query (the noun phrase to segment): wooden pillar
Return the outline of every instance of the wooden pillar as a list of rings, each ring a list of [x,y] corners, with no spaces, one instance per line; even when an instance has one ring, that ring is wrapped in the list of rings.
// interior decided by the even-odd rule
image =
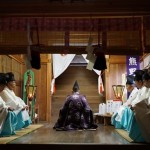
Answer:
[[[52,77],[52,71],[51,58],[51,54],[48,55],[47,70],[47,93],[46,91],[47,95],[46,98],[47,96],[47,105],[46,120],[47,122],[51,122],[51,105],[52,99],[50,91],[50,85]]]
[[[144,17],[141,17],[141,21],[140,30],[140,37],[141,51],[143,52],[143,56],[145,52],[146,40],[145,35],[146,37],[145,33],[146,33],[144,26]]]

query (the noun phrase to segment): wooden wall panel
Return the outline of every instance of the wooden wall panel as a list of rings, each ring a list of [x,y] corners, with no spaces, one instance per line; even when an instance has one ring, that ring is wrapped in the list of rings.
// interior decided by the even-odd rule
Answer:
[[[1,55],[0,58],[0,72],[5,72],[3,73],[9,72],[13,72],[15,76],[16,82],[16,86],[15,91],[16,95],[22,98],[22,63],[17,61],[14,57],[9,56],[5,55]]]
[[[5,72],[3,73],[8,72],[12,71],[12,59],[9,57],[5,55],[4,54],[1,58],[1,70],[2,68],[1,72]]]
[[[23,79],[22,72],[22,64],[18,63],[16,60],[12,59],[12,72],[14,73],[16,81],[16,87],[15,91],[16,95],[22,98],[23,98],[22,95],[23,97],[22,92],[22,86],[23,88],[22,79]]]
[[[41,68],[39,70],[35,69],[32,69],[33,73],[34,71],[35,85],[37,86],[36,105],[39,106],[39,117],[40,121],[50,121],[51,119],[51,98],[50,91],[51,75],[51,55],[49,54],[50,55],[41,54]],[[23,75],[26,71],[26,68],[27,67],[23,66]]]
[[[105,84],[106,88],[105,87],[106,91],[106,100],[115,98],[112,87],[112,85],[117,84],[122,84],[122,74],[126,73],[126,64],[125,59],[126,61],[125,57],[126,58],[125,56],[120,57],[120,55],[117,60],[116,57],[117,56],[113,56],[111,57],[110,58],[110,62],[114,62],[112,63],[110,63],[107,70],[106,71],[105,76],[106,74],[105,80],[106,86]],[[120,58],[120,63],[119,61]],[[116,59],[116,64],[115,62]]]
[[[46,121],[46,112],[47,108],[46,110],[47,104],[47,86],[46,88],[47,82],[47,68],[46,64],[42,64],[41,67],[41,69],[39,70],[35,70],[34,68],[35,78],[35,84],[37,87],[37,104],[39,105],[40,113],[40,120],[45,121]]]

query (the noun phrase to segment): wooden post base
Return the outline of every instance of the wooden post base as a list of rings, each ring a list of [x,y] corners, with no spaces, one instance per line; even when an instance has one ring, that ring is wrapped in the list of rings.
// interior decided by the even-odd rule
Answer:
[[[95,120],[94,118],[95,123],[101,123],[105,125],[106,126],[107,125],[111,125],[111,116],[113,115],[107,114],[103,115],[96,113],[94,114],[95,118],[94,116]]]

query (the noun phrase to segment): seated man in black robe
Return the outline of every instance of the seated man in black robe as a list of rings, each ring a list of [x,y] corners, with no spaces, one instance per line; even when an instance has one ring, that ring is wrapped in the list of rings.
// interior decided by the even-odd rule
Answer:
[[[66,130],[64,131],[71,130],[83,130],[85,129],[96,130],[96,129],[98,126],[94,123],[93,118],[93,113],[87,101],[85,96],[80,94],[79,91],[79,87],[77,81],[74,83],[73,90],[72,94],[67,97],[65,102],[63,106],[60,110],[59,115],[59,117],[56,123],[53,128],[57,130]]]

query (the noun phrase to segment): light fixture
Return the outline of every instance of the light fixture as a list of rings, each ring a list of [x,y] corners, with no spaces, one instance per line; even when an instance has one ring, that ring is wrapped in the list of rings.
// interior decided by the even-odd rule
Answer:
[[[27,97],[29,101],[32,101],[35,94],[36,88],[36,86],[32,85],[26,85],[26,89]]]
[[[112,85],[112,86],[116,99],[118,99],[122,100],[123,93],[125,86],[123,85]]]

